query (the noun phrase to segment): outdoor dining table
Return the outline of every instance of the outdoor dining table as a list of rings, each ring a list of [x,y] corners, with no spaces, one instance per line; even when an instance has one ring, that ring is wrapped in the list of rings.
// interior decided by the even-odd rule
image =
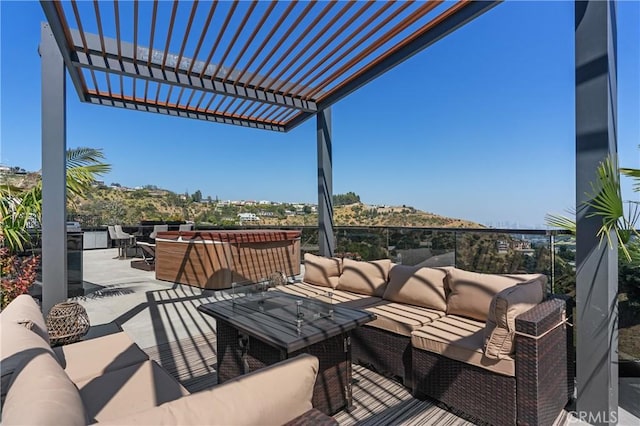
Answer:
[[[366,311],[333,305],[316,299],[294,296],[278,291],[266,291],[259,294],[251,294],[201,305],[197,308],[202,312],[215,318],[217,331],[217,362],[218,382],[222,383],[236,377],[303,353],[310,353],[319,359],[319,370],[313,394],[313,406],[329,416],[352,406],[352,377],[350,332],[357,327],[375,319],[375,315]]]

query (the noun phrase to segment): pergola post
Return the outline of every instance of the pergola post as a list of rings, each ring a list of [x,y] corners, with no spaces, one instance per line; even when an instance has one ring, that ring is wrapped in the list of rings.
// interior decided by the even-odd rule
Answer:
[[[327,108],[317,112],[317,150],[318,172],[318,200],[319,252],[321,256],[329,257],[333,256],[335,246],[333,228],[333,207],[332,174],[332,147],[331,124],[331,109]]]
[[[614,0],[575,1],[576,118],[576,199],[577,213],[576,258],[577,275],[576,280],[577,324],[577,412],[590,424],[609,424],[617,422],[618,400],[618,376],[617,353],[618,348],[617,311],[618,256],[616,248],[611,249],[595,235],[602,223],[601,217],[588,217],[593,210],[585,206],[589,193],[594,192],[591,183],[596,182],[596,168],[608,155],[617,158],[617,107],[616,8]],[[617,245],[616,235],[611,234],[612,243]]]
[[[42,127],[42,296],[43,314],[47,314],[53,305],[67,299],[67,248],[66,225],[66,90],[65,67],[61,53],[47,22],[41,25],[41,40],[40,44],[42,95],[41,101]]]

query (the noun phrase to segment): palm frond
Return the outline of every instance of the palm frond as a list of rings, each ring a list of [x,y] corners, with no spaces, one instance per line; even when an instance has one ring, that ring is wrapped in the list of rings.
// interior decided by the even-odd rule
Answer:
[[[623,202],[620,187],[619,174],[616,160],[610,157],[608,157],[601,162],[597,169],[597,181],[591,183],[592,193],[586,195],[589,200],[585,202],[585,206],[589,207],[591,210],[586,217],[600,217],[603,222],[596,235],[600,237],[601,242],[606,238],[609,248],[616,248],[611,238],[612,232],[616,234],[622,250],[626,257],[630,260],[630,255],[625,245],[624,231],[629,230],[629,225],[624,216]]]
[[[565,230],[569,231],[572,235],[576,235],[576,225],[575,214],[573,219],[567,216],[551,214],[545,214],[545,221],[548,226]]]
[[[640,169],[626,168],[621,168],[620,171],[625,175],[630,177],[634,179],[633,189],[637,192],[640,192]]]

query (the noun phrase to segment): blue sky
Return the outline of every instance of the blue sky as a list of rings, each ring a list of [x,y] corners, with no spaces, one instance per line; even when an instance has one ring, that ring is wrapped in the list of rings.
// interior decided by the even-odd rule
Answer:
[[[505,2],[333,106],[334,193],[357,192],[366,203],[414,206],[423,210],[495,226],[543,227],[546,212],[561,213],[575,203],[574,27],[573,2]],[[67,146],[88,146],[103,149],[114,170],[103,180],[133,187],[152,184],[178,192],[199,190],[215,198],[317,202],[315,119],[307,122],[287,134],[282,134],[80,103],[71,84],[67,84]],[[40,105],[40,63],[37,51],[43,14],[38,2],[0,2],[1,82],[0,163],[37,171],[41,166]],[[618,119],[620,164],[629,167],[640,167],[640,1],[618,2]],[[638,200],[629,182],[623,181],[624,198]]]

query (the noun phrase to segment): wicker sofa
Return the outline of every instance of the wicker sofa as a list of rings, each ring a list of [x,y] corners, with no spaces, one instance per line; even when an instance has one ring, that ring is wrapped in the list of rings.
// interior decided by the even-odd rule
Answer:
[[[45,322],[38,306],[30,296],[24,295],[14,300],[0,315],[2,388],[2,424],[56,425],[117,424],[162,424],[191,425],[214,424],[336,424],[334,420],[312,408],[311,399],[318,369],[318,359],[309,355],[302,355],[233,380],[209,390],[191,394],[175,379],[152,360],[122,332],[51,349]]]
[[[388,260],[361,262],[348,259],[327,258],[306,254],[304,281],[283,287],[282,291],[312,297],[331,291],[333,301],[376,313],[377,319],[357,329],[352,335],[353,360],[368,365],[381,372],[396,376],[418,396],[431,397],[477,420],[493,424],[552,424],[573,393],[569,348],[572,344],[565,320],[566,301],[546,294],[546,276],[539,274],[522,274],[500,275],[474,273],[451,267],[432,268],[397,265]]]

